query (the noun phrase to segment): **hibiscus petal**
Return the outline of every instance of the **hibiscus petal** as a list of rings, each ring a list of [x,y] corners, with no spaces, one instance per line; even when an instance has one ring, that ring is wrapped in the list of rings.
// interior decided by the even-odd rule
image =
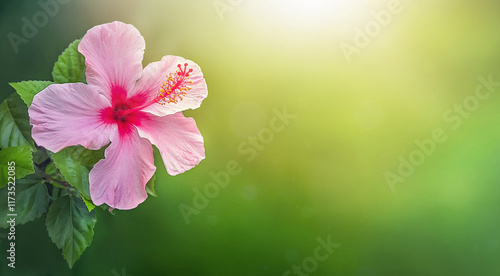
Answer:
[[[135,208],[147,198],[147,194],[145,190],[146,185],[153,175],[156,169],[154,165],[153,149],[151,143],[146,139],[140,137],[135,129],[129,135],[121,136],[117,134],[112,136],[110,145],[105,152],[105,159],[100,160],[92,169],[89,176],[90,180],[90,192],[92,200],[97,206],[105,203],[112,208],[126,210]]]
[[[137,102],[141,101],[147,105],[143,111],[159,116],[163,116],[175,113],[189,109],[195,109],[199,107],[208,94],[207,86],[200,67],[195,62],[176,56],[164,56],[160,61],[151,63],[144,68],[141,79],[137,83],[130,96],[134,97]],[[187,85],[192,89],[187,91],[187,95],[183,97],[183,99],[176,103],[167,103],[163,105],[158,104],[155,99],[162,85],[167,79],[167,75],[176,73],[179,64],[183,67],[187,63],[187,70],[192,69],[189,81],[194,82]]]
[[[157,146],[160,152],[167,171],[171,175],[176,175],[192,168],[205,158],[205,151],[203,143],[203,138],[193,118],[185,118],[181,111],[178,113],[162,117],[158,117],[153,115],[145,115],[137,127],[140,136],[148,139],[153,144]]]
[[[131,91],[136,81],[140,78],[142,71],[142,62],[145,46],[145,42],[139,31],[132,25],[116,21],[111,23],[96,26],[89,30],[82,39],[78,47],[79,51],[85,56],[86,70],[86,79],[88,84],[98,86],[101,93],[111,100],[114,98],[126,99],[127,91]]]
[[[33,124],[32,135],[37,144],[44,147],[53,152],[57,152],[66,147],[76,145],[81,145],[87,148],[95,150],[101,148],[110,142],[109,138],[115,127],[104,122],[100,115],[100,111],[110,106],[109,101],[92,87],[82,83],[69,83],[67,84],[52,84],[35,96],[29,110],[30,123]]]

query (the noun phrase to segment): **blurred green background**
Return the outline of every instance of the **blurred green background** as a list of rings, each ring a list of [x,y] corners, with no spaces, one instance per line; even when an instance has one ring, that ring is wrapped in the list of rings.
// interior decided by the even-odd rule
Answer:
[[[489,98],[475,102],[470,97],[481,83],[479,76],[500,81],[500,1],[400,1],[397,10],[382,26],[373,18],[395,7],[393,1],[337,0],[259,0],[135,1],[59,0],[58,9],[17,52],[7,37],[10,32],[22,36],[23,16],[32,22],[35,14],[43,10],[37,1],[5,1],[1,2],[0,47],[1,54],[0,79],[1,101],[14,91],[7,83],[25,80],[50,80],[53,63],[68,44],[96,25],[117,20],[133,24],[147,40],[143,66],[168,54],[189,58],[201,66],[209,87],[209,95],[200,108],[184,114],[195,119],[205,139],[206,159],[193,169],[176,177],[168,176],[157,154],[157,198],[150,198],[134,210],[118,212],[114,217],[100,210],[92,244],[71,270],[47,234],[43,218],[17,228],[17,267],[14,271],[6,266],[7,240],[0,234],[0,275],[105,275],[114,276],[171,275],[283,275],[295,265],[302,266],[303,275],[500,275],[500,93],[491,93]],[[181,203],[193,206],[194,188],[202,190],[212,179],[209,173],[222,171],[231,160],[237,161],[242,169],[216,197],[187,223],[179,209]],[[418,148],[414,141],[429,139],[436,128],[444,130],[447,140],[435,147],[404,181],[391,187],[383,176],[387,171],[397,174],[401,156],[406,159]],[[273,109],[285,109],[296,116],[285,128],[263,143],[258,157],[250,161],[238,148],[267,127],[275,116]],[[324,261],[312,262],[318,240],[328,238],[339,246]],[[459,127],[442,116],[464,101],[472,107]],[[347,58],[340,45],[354,45],[358,28],[365,33],[367,28],[373,38],[356,40],[365,43]]]

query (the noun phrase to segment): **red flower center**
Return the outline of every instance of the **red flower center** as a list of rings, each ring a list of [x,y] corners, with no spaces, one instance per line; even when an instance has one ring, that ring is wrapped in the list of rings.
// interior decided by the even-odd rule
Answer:
[[[141,119],[144,115],[144,113],[134,107],[135,105],[133,101],[123,99],[117,99],[113,96],[113,106],[107,108],[102,111],[101,115],[103,119],[106,123],[116,123],[118,126],[120,134],[125,134],[130,132],[132,125],[138,125]]]
[[[186,62],[183,68],[180,63],[175,73],[171,73],[166,76],[167,80],[161,85],[152,102],[148,102],[146,97],[138,95],[127,99],[127,91],[123,88],[119,86],[112,87],[111,91],[112,99],[112,106],[102,110],[101,115],[104,122],[109,123],[117,123],[121,135],[130,132],[132,125],[136,125],[140,124],[140,119],[146,115],[141,110],[151,104],[157,103],[163,105],[171,103],[175,104],[182,100],[187,93],[192,88],[188,86],[194,83],[190,79],[190,75],[193,69],[187,69],[188,65]]]

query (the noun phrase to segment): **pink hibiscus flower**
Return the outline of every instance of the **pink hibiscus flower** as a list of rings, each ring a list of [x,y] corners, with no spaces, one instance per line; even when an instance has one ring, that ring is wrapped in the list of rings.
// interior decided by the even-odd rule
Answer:
[[[208,94],[206,84],[199,66],[193,62],[177,56],[165,56],[158,62],[153,62],[143,69],[141,64],[145,47],[145,40],[134,26],[120,22],[114,22],[93,27],[88,31],[79,44],[78,50],[85,56],[87,84],[80,83],[52,84],[35,96],[29,109],[30,121],[33,126],[32,136],[38,144],[53,152],[57,152],[68,146],[81,145],[89,149],[97,150],[112,142],[105,151],[105,159],[100,160],[89,173],[90,197],[96,205],[107,204],[112,208],[123,209],[133,209],[147,198],[145,187],[155,172],[152,143],[158,147],[168,173],[174,175],[184,172],[195,166],[205,158],[203,139],[193,119],[184,117],[182,111],[199,107]]]

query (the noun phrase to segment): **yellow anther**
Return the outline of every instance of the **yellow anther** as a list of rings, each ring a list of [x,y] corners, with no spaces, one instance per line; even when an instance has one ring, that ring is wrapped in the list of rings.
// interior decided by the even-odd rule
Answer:
[[[175,104],[182,100],[187,95],[187,91],[191,90],[191,87],[187,86],[193,84],[193,81],[186,81],[191,78],[190,73],[193,72],[193,69],[186,70],[188,65],[186,62],[183,69],[179,63],[178,68],[175,73],[170,73],[165,77],[167,78],[165,82],[163,82],[159,89],[159,91],[155,97],[155,101],[162,105],[173,103]]]

